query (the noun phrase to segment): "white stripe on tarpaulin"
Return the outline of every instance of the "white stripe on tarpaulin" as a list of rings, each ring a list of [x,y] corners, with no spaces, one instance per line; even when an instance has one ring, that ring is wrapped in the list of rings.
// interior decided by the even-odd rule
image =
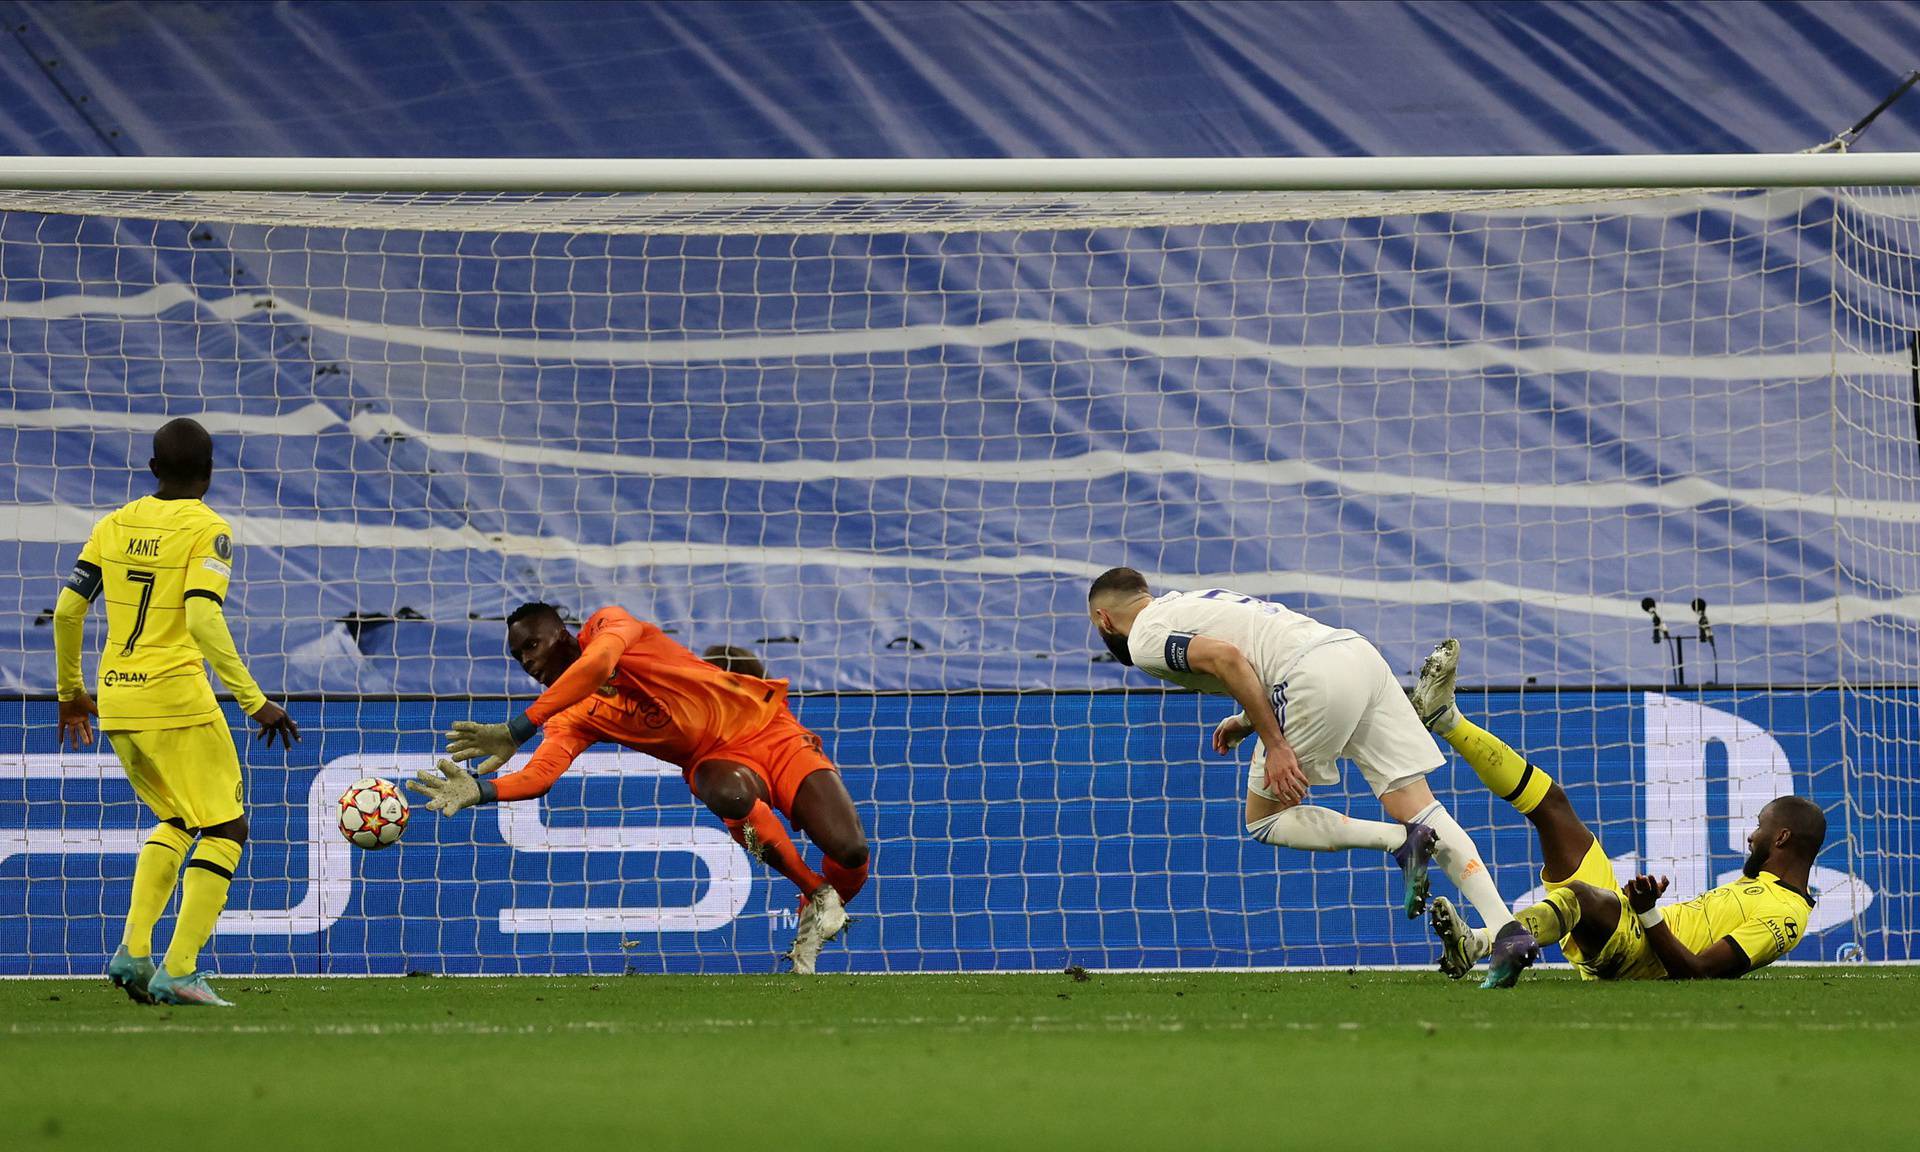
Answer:
[[[164,422],[178,416],[189,416],[203,425],[209,433],[276,436],[315,436],[327,431],[346,429],[346,423],[324,404],[314,402],[288,412],[271,415],[217,410],[159,413],[66,408],[10,409],[0,413],[0,427],[43,429],[57,431],[126,431],[151,434]]]
[[[271,415],[214,411],[191,414],[216,434],[307,436],[344,429],[367,441],[401,436],[439,452],[476,455],[511,463],[594,474],[769,483],[804,483],[930,479],[986,483],[1083,483],[1128,473],[1152,476],[1196,474],[1213,480],[1295,487],[1322,483],[1356,495],[1499,506],[1623,511],[1647,507],[1684,511],[1725,502],[1761,512],[1783,512],[1908,524],[1920,522],[1920,503],[1858,499],[1772,488],[1733,488],[1696,476],[1652,484],[1618,481],[1530,484],[1459,481],[1326,466],[1302,460],[1243,461],[1168,451],[1098,451],[1063,457],[999,461],[898,458],[757,461],[652,457],[561,448],[424,429],[390,413],[363,412],[344,422],[323,404],[313,403],[289,412]],[[69,408],[0,411],[0,426],[61,431],[102,430],[149,431],[177,413],[131,413]]]
[[[183,284],[165,284],[137,294],[110,296],[75,294],[0,303],[0,320],[61,320],[85,318],[152,318],[191,304],[199,314],[228,322],[251,318],[287,320],[352,339],[484,358],[571,364],[677,364],[774,361],[901,355],[946,347],[991,348],[1022,342],[1059,343],[1094,352],[1131,353],[1150,358],[1254,360],[1294,369],[1472,373],[1508,368],[1531,374],[1599,373],[1617,376],[1734,381],[1824,379],[1836,370],[1849,375],[1906,375],[1906,357],[1826,352],[1687,355],[1596,352],[1552,346],[1512,346],[1478,341],[1444,345],[1277,346],[1241,336],[1155,334],[1113,325],[1064,325],[1024,319],[1001,319],[974,325],[917,325],[894,328],[688,338],[584,338],[572,335],[504,336],[360,320],[316,311],[277,295],[245,293],[207,299]]]
[[[816,548],[778,548],[686,542],[639,541],[607,545],[582,543],[558,537],[484,532],[468,527],[368,524],[340,521],[228,515],[239,545],[280,549],[329,548],[484,552],[537,561],[566,562],[605,570],[746,566],[788,569],[815,567],[875,571],[931,571],[967,577],[1092,579],[1106,566],[1061,558],[1025,555],[948,558]],[[1334,600],[1418,605],[1517,603],[1562,613],[1639,621],[1646,617],[1637,600],[1544,591],[1493,580],[1378,580],[1300,572],[1273,571],[1197,574],[1146,572],[1156,586],[1175,589],[1226,587],[1260,596],[1317,596]],[[1851,594],[1814,601],[1714,604],[1716,622],[1781,627],[1860,622],[1883,617],[1920,618],[1920,594],[1876,600]],[[52,504],[0,504],[0,535],[21,542],[80,544],[107,510]]]

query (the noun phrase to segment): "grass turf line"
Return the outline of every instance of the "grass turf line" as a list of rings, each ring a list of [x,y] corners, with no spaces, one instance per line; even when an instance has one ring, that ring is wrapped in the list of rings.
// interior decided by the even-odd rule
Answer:
[[[1565,974],[1536,974],[1511,993],[1486,993],[1427,974],[1383,973],[954,976],[686,977],[218,981],[235,1011],[139,1008],[102,982],[0,981],[0,1148],[463,1148],[575,1146],[836,1148],[1376,1147],[1518,1139],[1524,1144],[1616,1148],[1631,1139],[1741,1147],[1823,1140],[1853,1149],[1915,1146],[1913,1071],[1920,1053],[1920,969],[1849,968],[1777,970],[1733,983],[1584,985]]]

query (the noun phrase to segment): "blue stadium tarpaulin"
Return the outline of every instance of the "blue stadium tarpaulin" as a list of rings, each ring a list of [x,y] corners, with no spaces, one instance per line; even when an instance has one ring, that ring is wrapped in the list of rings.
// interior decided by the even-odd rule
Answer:
[[[1357,221],[1013,238],[793,241],[778,259],[752,238],[658,242],[275,233],[9,214],[0,229],[8,411],[3,506],[19,523],[0,581],[0,690],[50,689],[43,614],[88,513],[144,491],[145,430],[168,415],[210,413],[227,423],[213,505],[245,527],[234,614],[265,682],[313,691],[520,692],[528,686],[499,660],[498,616],[520,599],[547,595],[580,612],[619,602],[698,643],[760,643],[807,688],[1090,687],[1124,682],[1094,665],[1076,601],[1086,571],[1123,561],[1180,580],[1250,581],[1377,638],[1404,670],[1437,632],[1470,637],[1469,661],[1500,682],[1661,683],[1666,658],[1635,632],[1640,596],[1732,602],[1722,679],[1750,683],[1832,683],[1846,650],[1904,650],[1898,551],[1877,534],[1911,507],[1913,469],[1834,450],[1832,201],[1767,200],[1481,230],[1468,245],[1433,223]],[[1793,150],[1850,123],[1898,74],[1885,46],[1916,41],[1912,9],[1880,5],[923,5],[65,6],[13,3],[19,34],[0,54],[1,128],[21,152],[726,156],[1296,154]],[[730,341],[722,362],[591,352],[605,338]],[[1888,436],[1908,418],[1898,378],[1840,414]],[[1916,119],[1897,110],[1873,128],[1876,147],[1915,147]],[[1583,508],[1541,493],[1572,480],[1606,490]],[[1851,494],[1878,502],[1864,525],[1834,516]],[[1175,358],[1151,353],[1154,336],[1192,337]],[[1868,337],[1904,352],[1897,316]],[[818,336],[807,356],[779,347],[781,333]],[[1383,367],[1353,352],[1391,346]]]

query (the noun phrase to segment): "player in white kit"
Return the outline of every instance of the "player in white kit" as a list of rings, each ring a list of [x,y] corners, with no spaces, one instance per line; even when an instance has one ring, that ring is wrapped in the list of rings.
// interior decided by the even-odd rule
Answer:
[[[1391,852],[1406,876],[1404,912],[1420,916],[1428,896],[1427,860],[1436,860],[1492,929],[1513,920],[1471,838],[1432,794],[1425,776],[1446,761],[1375,646],[1355,632],[1330,627],[1286,607],[1222,589],[1152,595],[1144,576],[1131,568],[1114,568],[1095,579],[1088,597],[1091,620],[1116,659],[1160,678],[1206,694],[1232,696],[1243,709],[1216,726],[1213,749],[1225,755],[1251,734],[1260,736],[1248,771],[1245,820],[1248,835],[1270,845],[1317,851],[1370,848]],[[1394,822],[1362,820],[1303,802],[1310,785],[1338,782],[1337,759],[1351,759]]]

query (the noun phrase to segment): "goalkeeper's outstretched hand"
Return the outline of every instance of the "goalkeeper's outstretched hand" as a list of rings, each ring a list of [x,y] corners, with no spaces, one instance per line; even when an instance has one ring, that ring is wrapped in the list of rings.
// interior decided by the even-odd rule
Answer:
[[[480,785],[468,771],[453,761],[442,759],[434,765],[440,775],[423,770],[405,784],[410,791],[429,797],[427,808],[448,815],[478,804],[482,797]]]
[[[481,761],[471,769],[477,775],[487,775],[505,766],[518,749],[518,743],[513,738],[507,724],[483,724],[471,721],[454,721],[450,732],[445,733],[447,752],[452,759],[460,762]]]

